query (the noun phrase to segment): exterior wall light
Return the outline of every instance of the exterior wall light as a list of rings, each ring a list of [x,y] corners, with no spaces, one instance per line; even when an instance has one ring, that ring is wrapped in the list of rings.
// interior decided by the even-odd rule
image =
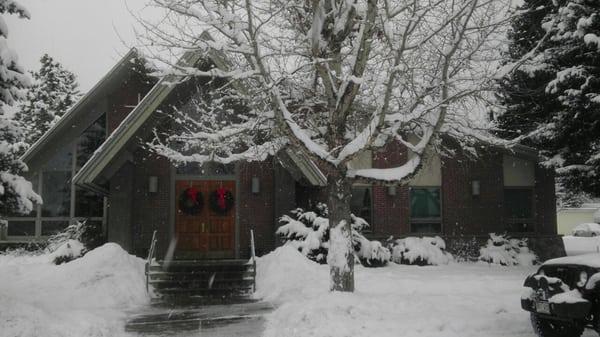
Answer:
[[[474,180],[471,182],[472,194],[474,196],[479,196],[481,191],[480,190],[480,181],[476,180]]]
[[[151,193],[157,193],[158,191],[158,177],[156,176],[149,176],[148,185],[148,192]]]
[[[396,185],[391,185],[389,186],[388,187],[388,191],[387,191],[389,196],[395,196],[397,193],[397,189]]]
[[[251,192],[254,194],[258,194],[260,191],[260,181],[258,177],[252,177],[251,186]]]

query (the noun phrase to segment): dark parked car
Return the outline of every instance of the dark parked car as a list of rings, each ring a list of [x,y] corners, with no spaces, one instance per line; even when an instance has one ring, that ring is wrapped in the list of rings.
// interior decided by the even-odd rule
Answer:
[[[600,333],[600,254],[595,253],[577,256],[564,257],[547,261],[539,269],[536,273],[527,277],[524,284],[526,288],[521,299],[521,307],[530,312],[532,325],[537,335],[541,337],[580,337],[586,327]]]

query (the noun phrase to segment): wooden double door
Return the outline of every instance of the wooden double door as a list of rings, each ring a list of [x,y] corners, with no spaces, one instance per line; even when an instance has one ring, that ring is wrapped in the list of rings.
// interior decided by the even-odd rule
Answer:
[[[227,180],[220,181],[206,180],[177,180],[175,188],[175,233],[177,240],[177,245],[174,257],[181,259],[216,258],[234,258],[235,228],[236,216],[235,181]],[[219,189],[224,189],[233,195],[233,205],[227,212],[217,212],[212,209],[210,199],[212,194]],[[196,192],[197,198],[202,198],[199,210],[191,211],[182,207],[181,200],[182,196],[188,195],[191,191]]]

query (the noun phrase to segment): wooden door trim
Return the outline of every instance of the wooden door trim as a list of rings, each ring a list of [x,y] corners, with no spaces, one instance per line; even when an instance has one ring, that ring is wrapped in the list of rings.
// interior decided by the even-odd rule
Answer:
[[[239,220],[240,216],[239,210],[240,203],[241,185],[238,172],[239,172],[239,163],[235,163],[235,176],[228,175],[215,177],[209,176],[185,175],[177,175],[175,166],[171,165],[170,172],[170,185],[169,190],[170,194],[169,203],[169,222],[170,231],[169,236],[171,240],[175,238],[176,232],[175,223],[177,211],[175,199],[177,198],[176,193],[176,185],[177,181],[186,180],[213,181],[234,181],[235,185],[235,205],[234,209],[235,213],[234,218],[234,234],[233,251],[235,260],[240,258],[240,224]],[[212,257],[204,257],[208,259]]]

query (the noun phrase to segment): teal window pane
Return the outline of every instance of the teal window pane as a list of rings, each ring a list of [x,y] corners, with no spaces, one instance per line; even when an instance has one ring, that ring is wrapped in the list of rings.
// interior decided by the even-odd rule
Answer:
[[[9,221],[7,228],[7,236],[35,236],[35,220],[29,221]]]
[[[411,226],[411,232],[414,233],[430,234],[431,233],[441,233],[441,223],[412,223]]]
[[[352,196],[350,202],[350,207],[351,211],[354,215],[362,218],[372,225],[372,188],[369,186],[354,186],[352,189]]]
[[[71,171],[45,171],[42,176],[42,196],[43,200],[42,209],[42,217],[68,217],[70,214],[70,208],[71,186],[70,181],[71,175]]]
[[[532,217],[533,193],[532,189],[504,189],[504,195],[505,215],[510,219],[526,219]]]
[[[441,218],[440,188],[411,188],[410,193],[410,204],[411,218]]]
[[[77,170],[81,168],[91,157],[98,147],[103,143],[106,138],[106,117],[107,116],[103,115],[87,129],[85,130],[79,138],[77,144]]]
[[[54,235],[62,231],[68,227],[69,225],[69,221],[67,220],[60,220],[58,221],[43,221],[42,224],[42,236],[47,236]]]

